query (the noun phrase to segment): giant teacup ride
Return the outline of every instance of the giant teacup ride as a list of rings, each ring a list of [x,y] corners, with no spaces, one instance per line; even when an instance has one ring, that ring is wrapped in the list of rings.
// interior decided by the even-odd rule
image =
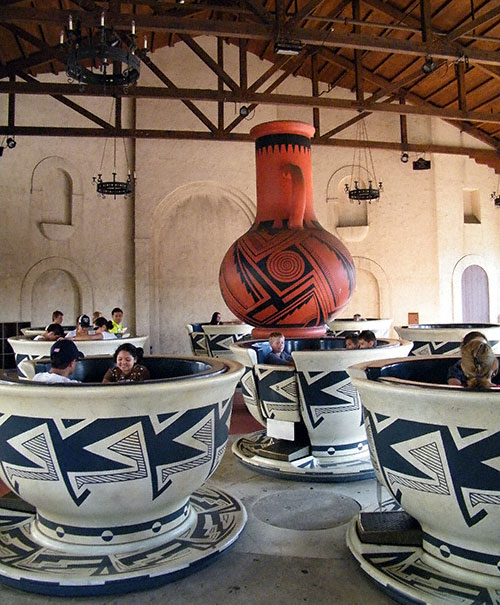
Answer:
[[[22,328],[21,331],[22,335],[26,337],[31,338],[44,334],[46,330],[42,325],[37,327],[30,327]],[[75,329],[76,325],[66,325],[64,326],[60,326],[64,329],[65,334]]]
[[[400,603],[465,604],[497,604],[500,591],[500,417],[500,388],[478,391],[446,384],[447,370],[459,357],[437,356],[419,356],[362,363],[349,368],[348,372],[361,397],[365,413],[365,422],[371,456],[378,479],[394,497],[393,510],[363,511],[351,522],[347,535],[348,546],[364,572]]]
[[[146,589],[183,577],[212,561],[237,539],[247,519],[241,502],[218,488],[203,485],[216,469],[226,448],[234,390],[243,370],[234,361],[168,356],[144,357],[152,379],[141,383],[100,384],[104,372],[114,364],[110,356],[79,359],[75,373],[81,384],[48,384],[0,377],[0,478],[22,499],[20,508],[1,506],[10,499],[0,499],[0,581],[21,590],[61,596],[100,595]],[[30,361],[37,371],[45,371],[48,360]]]
[[[265,430],[240,437],[233,445],[232,451],[244,465],[262,473],[286,479],[310,481],[348,481],[366,479],[373,476],[359,396],[346,371],[349,366],[360,362],[407,355],[413,343],[392,339],[379,340],[376,348],[352,350],[345,349],[345,338],[287,338],[286,348],[293,358],[295,366],[281,366],[265,364],[264,359],[271,349],[267,341],[257,340],[240,342],[233,345],[234,358],[245,366],[245,372],[241,380],[242,395],[249,411]]]
[[[395,326],[395,330],[400,338],[412,341],[414,343],[410,356],[427,355],[455,355],[460,353],[460,345],[464,336],[470,332],[475,331],[479,331],[487,338],[495,352],[500,352],[500,324],[476,323],[438,323],[434,324],[412,324],[405,326]]]
[[[55,342],[48,341],[34,340],[24,336],[10,337],[8,341],[15,354],[15,359],[18,375],[18,377],[32,379],[34,371],[34,366],[28,362],[38,359],[49,356],[51,347]],[[149,336],[133,336],[125,338],[100,340],[79,340],[74,342],[85,356],[92,355],[112,355],[121,344],[128,343],[133,344],[134,346],[143,348]]]
[[[347,333],[360,332],[364,330],[372,330],[377,338],[386,338],[390,336],[390,332],[393,320],[389,318],[369,318],[358,321],[351,318],[336,318],[328,321],[328,327],[333,336],[345,336]]]

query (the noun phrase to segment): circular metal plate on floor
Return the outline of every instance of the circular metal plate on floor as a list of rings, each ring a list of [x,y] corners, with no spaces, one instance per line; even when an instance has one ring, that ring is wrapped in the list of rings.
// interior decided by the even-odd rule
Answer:
[[[280,528],[298,530],[319,530],[337,527],[346,523],[362,509],[358,502],[350,497],[331,493],[331,491],[312,488],[302,488],[272,493],[261,498],[252,506],[252,512],[261,521]]]
[[[194,513],[194,521],[182,534],[171,537],[165,536],[165,541],[154,546],[124,553],[102,554],[97,546],[95,553],[78,554],[74,551],[70,553],[54,550],[37,543],[30,531],[34,515],[0,508],[0,582],[25,591],[58,596],[80,596],[103,595],[150,589],[181,578],[197,570],[211,562],[237,539],[244,527],[247,519],[246,511],[240,501],[221,490],[203,486],[191,496],[190,503]]]

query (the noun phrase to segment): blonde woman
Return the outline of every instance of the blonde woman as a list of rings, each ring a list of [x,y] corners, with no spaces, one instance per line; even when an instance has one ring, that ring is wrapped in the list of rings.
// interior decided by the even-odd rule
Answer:
[[[462,347],[462,358],[461,362],[462,368],[467,380],[466,387],[474,389],[486,389],[496,385],[492,383],[491,379],[495,376],[498,370],[498,361],[490,345],[479,339],[473,339]]]

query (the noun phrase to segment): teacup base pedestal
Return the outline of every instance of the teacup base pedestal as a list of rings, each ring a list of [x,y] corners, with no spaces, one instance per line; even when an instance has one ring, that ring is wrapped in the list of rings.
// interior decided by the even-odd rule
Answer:
[[[346,538],[347,546],[360,565],[362,570],[385,592],[396,601],[405,604],[413,603],[417,604],[430,603],[437,605],[456,603],[463,605],[471,605],[479,603],[483,605],[497,605],[500,591],[500,578],[466,570],[452,565],[434,565],[433,557],[428,556],[420,545],[413,544],[395,544],[400,540],[388,538],[389,544],[377,539],[375,543],[370,543],[366,535],[360,540],[359,523],[364,511],[360,511],[349,523]],[[385,525],[390,528],[392,511],[380,513],[387,517]]]
[[[0,582],[21,590],[55,596],[86,596],[114,594],[149,589],[177,580],[207,565],[234,543],[245,526],[247,515],[242,503],[236,498],[219,489],[204,486],[192,494],[190,500],[193,520],[185,531],[171,536],[165,534],[165,540],[145,548],[121,553],[105,554],[97,547],[93,550],[87,546],[82,553],[52,549],[39,543],[31,530],[34,518],[34,514],[0,508]]]
[[[320,460],[309,453],[293,460],[277,459],[276,455],[268,455],[266,450],[270,449],[271,438],[267,437],[265,431],[261,431],[242,436],[233,443],[232,451],[242,464],[260,473],[279,478],[300,481],[337,482],[355,481],[373,478],[375,476],[368,451],[360,452],[359,456],[349,457],[349,461],[328,460],[324,458]]]

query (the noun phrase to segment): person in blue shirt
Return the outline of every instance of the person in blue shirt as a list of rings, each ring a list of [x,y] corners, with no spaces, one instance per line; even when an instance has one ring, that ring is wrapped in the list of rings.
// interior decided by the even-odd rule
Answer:
[[[280,365],[294,365],[292,356],[284,350],[285,338],[281,332],[272,332],[269,336],[269,341],[272,351],[265,357],[264,362],[265,364]]]

